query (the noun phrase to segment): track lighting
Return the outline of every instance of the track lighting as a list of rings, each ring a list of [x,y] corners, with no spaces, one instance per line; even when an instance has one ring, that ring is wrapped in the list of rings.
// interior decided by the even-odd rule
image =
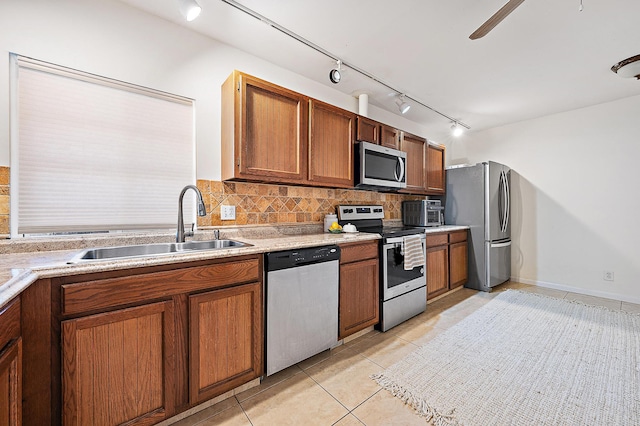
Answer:
[[[405,101],[405,96],[404,94],[400,94],[399,93],[397,101],[396,99],[396,104],[398,107],[401,114],[406,114],[404,113],[408,112],[411,107],[411,105],[406,102]]]
[[[200,5],[198,4],[196,0],[179,0],[180,10],[182,14],[187,21],[192,21],[200,15],[201,9]]]
[[[341,64],[342,64],[341,60],[337,60],[336,62],[337,64],[337,68],[332,69],[329,74],[329,78],[332,83],[337,84],[340,82],[341,78]]]
[[[385,82],[376,76],[359,67],[352,63],[343,62],[335,59],[337,55],[328,51],[263,15],[245,6],[236,0],[220,0],[224,3],[242,12],[267,24],[274,29],[280,32],[314,50],[328,58],[336,60],[338,67],[330,71],[329,78],[332,83],[337,84],[341,78],[341,65],[345,65],[346,68],[367,78],[389,89],[390,93],[401,93],[398,89]],[[449,120],[466,129],[470,129],[470,127],[461,121],[457,120],[414,97],[402,94],[400,99],[396,101],[397,106],[402,114],[406,113],[412,105],[405,102],[404,97],[408,98],[412,104],[417,104]]]
[[[464,128],[454,121],[451,126],[452,134],[454,137],[458,137],[462,135],[464,132]]]

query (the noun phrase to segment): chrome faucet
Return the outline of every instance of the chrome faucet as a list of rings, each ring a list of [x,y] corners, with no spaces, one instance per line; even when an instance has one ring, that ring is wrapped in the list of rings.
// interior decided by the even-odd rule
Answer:
[[[206,216],[206,208],[203,199],[202,194],[196,186],[192,185],[186,185],[182,190],[179,196],[178,205],[178,219],[176,239],[176,243],[181,243],[185,241],[185,236],[193,236],[193,231],[185,232],[184,228],[183,213],[183,199],[185,194],[188,189],[191,189],[195,191],[197,195],[197,211],[198,216]]]

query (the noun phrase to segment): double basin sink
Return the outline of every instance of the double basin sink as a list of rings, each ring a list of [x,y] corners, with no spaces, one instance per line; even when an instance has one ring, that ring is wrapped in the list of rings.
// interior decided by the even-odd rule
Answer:
[[[67,263],[79,263],[91,261],[105,260],[162,255],[221,249],[248,247],[252,245],[238,241],[222,239],[206,241],[191,241],[179,243],[163,243],[101,248],[88,249],[78,254],[71,260]]]

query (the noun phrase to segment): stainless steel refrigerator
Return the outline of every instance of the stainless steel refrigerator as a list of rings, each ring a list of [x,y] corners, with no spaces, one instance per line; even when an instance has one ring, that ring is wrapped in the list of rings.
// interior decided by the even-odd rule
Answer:
[[[452,167],[446,170],[445,224],[470,226],[469,256],[469,279],[466,287],[486,291],[510,279],[511,271],[510,172],[507,166],[489,161],[470,166]]]

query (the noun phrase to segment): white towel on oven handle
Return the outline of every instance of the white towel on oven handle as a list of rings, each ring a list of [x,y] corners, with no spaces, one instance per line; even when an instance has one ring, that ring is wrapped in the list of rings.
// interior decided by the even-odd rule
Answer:
[[[422,246],[422,242],[421,235],[417,234],[413,235],[404,236],[402,246],[403,244],[404,260],[404,270],[410,270],[418,266],[425,266],[425,260]]]

